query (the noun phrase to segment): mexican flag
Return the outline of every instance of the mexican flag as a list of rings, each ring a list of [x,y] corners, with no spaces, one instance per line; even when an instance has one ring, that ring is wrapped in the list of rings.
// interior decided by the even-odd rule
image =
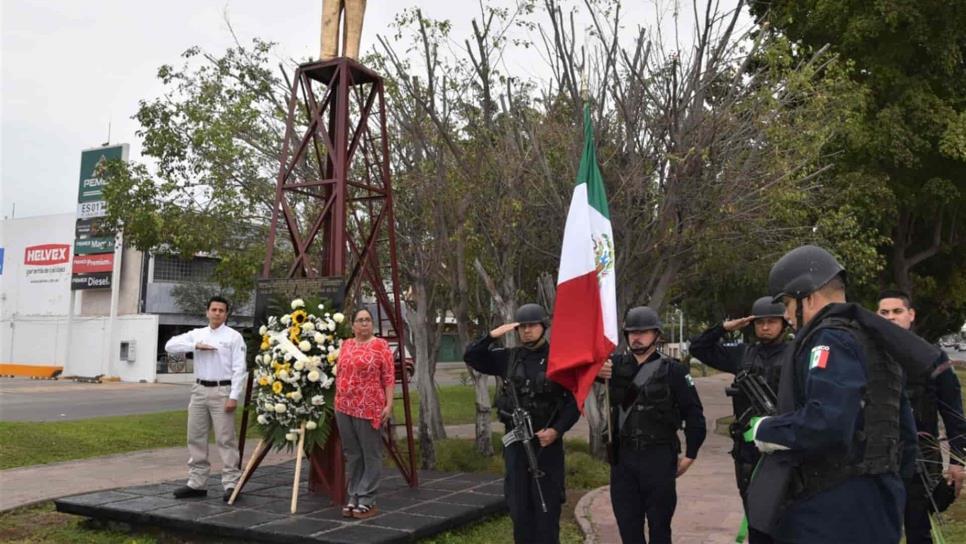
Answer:
[[[584,105],[584,148],[565,226],[553,316],[553,331],[548,364],[548,377],[572,391],[581,410],[598,371],[618,343],[618,338],[613,237],[608,207],[601,174],[597,162],[589,105]]]

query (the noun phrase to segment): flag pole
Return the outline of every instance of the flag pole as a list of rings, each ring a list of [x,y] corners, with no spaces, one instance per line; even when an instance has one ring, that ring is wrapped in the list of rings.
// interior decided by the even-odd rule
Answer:
[[[610,389],[609,385],[610,379],[604,379],[605,393],[605,406],[604,413],[606,428],[606,434],[608,446],[612,446],[613,442],[611,423],[612,419],[611,414]],[[586,56],[581,75],[581,81],[580,96],[585,106],[589,105],[590,100],[590,96],[588,80],[588,63]]]

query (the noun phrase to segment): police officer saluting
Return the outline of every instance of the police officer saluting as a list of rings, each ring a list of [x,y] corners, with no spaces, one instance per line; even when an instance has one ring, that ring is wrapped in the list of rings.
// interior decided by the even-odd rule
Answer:
[[[716,369],[727,373],[761,376],[773,393],[778,391],[783,354],[788,345],[785,341],[784,305],[772,301],[772,296],[758,298],[753,304],[749,316],[732,320],[727,320],[708,329],[691,341],[690,353],[703,363]],[[755,414],[750,400],[733,385],[728,393],[732,398],[735,419],[730,428],[734,444],[731,454],[734,458],[736,481],[743,504],[747,505],[746,491],[760,454],[754,444],[744,441],[743,434],[748,430],[747,423]],[[726,333],[741,329],[753,323],[757,343],[723,346],[720,341]],[[751,527],[748,535],[750,544],[773,542],[770,536]]]
[[[966,421],[964,417],[960,384],[952,368],[947,355],[943,352],[934,369],[930,374],[907,380],[906,390],[913,412],[919,436],[920,459],[917,463],[915,476],[905,479],[907,495],[905,510],[905,530],[907,544],[932,543],[929,513],[936,510],[943,511],[961,491],[964,475],[962,463],[966,456]],[[898,290],[888,290],[880,292],[877,313],[905,330],[911,330],[916,314],[908,294]],[[945,482],[942,478],[943,462],[939,439],[938,415],[942,416],[951,453]]]
[[[570,429],[579,418],[579,412],[572,394],[546,377],[549,344],[546,335],[548,320],[544,308],[536,304],[524,304],[515,313],[515,322],[501,325],[467,347],[463,360],[476,371],[504,378],[504,386],[495,402],[499,416],[506,426],[508,433],[514,430],[512,416],[517,403],[530,415],[534,437],[529,443],[535,452],[538,469],[539,493],[523,442],[518,441],[504,447],[505,477],[505,496],[513,525],[515,543],[558,543],[561,506],[565,499],[563,434]],[[515,329],[523,346],[508,349],[494,346],[494,341]]]
[[[671,521],[676,505],[676,477],[683,475],[693,463],[706,435],[706,427],[701,402],[686,367],[673,359],[656,352],[662,326],[656,312],[645,306],[630,309],[625,316],[623,329],[630,353],[616,354],[602,366],[598,378],[608,380],[611,405],[610,431],[612,444],[610,488],[612,504],[623,544],[645,543],[644,524],[646,516],[651,544],[671,543]],[[680,445],[678,433],[683,420],[685,424],[686,449],[684,457],[679,457]]]
[[[892,543],[899,542],[905,493],[900,475],[900,460],[914,459],[915,429],[911,411],[902,392],[903,372],[917,376],[927,372],[940,351],[859,306],[845,302],[845,270],[829,252],[816,246],[802,246],[786,254],[771,269],[768,289],[785,304],[785,316],[798,331],[782,372],[777,415],[757,420],[745,436],[766,454],[754,475],[749,489],[748,512],[750,525],[784,542],[809,543]]]

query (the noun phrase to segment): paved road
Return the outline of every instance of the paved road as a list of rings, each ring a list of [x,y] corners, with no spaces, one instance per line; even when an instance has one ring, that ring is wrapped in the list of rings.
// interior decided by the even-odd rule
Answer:
[[[190,386],[186,384],[166,384],[122,383],[112,382],[97,384],[80,383],[69,380],[32,380],[24,378],[0,378],[0,421],[46,421],[71,420],[105,416],[141,414],[185,409],[190,395]],[[466,378],[465,366],[461,363],[441,363],[437,370],[437,382],[441,385],[453,385],[463,383]]]
[[[0,421],[48,421],[81,419],[104,416],[137,414],[186,409],[189,397],[189,387],[184,385],[128,383],[110,383],[92,384],[63,380],[33,380],[21,378],[1,378],[0,383]]]

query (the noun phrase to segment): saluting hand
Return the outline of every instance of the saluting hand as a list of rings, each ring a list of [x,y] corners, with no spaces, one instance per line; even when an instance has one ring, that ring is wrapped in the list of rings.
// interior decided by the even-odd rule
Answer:
[[[504,324],[490,331],[489,335],[493,338],[499,338],[503,336],[517,327],[519,323],[513,322]]]
[[[755,318],[755,316],[747,316],[742,318],[732,320],[728,320],[724,321],[722,325],[726,332],[731,332],[743,328],[753,321]]]
[[[612,361],[608,359],[601,367],[598,373],[597,377],[601,379],[608,380],[612,377],[612,372],[613,366]]]

